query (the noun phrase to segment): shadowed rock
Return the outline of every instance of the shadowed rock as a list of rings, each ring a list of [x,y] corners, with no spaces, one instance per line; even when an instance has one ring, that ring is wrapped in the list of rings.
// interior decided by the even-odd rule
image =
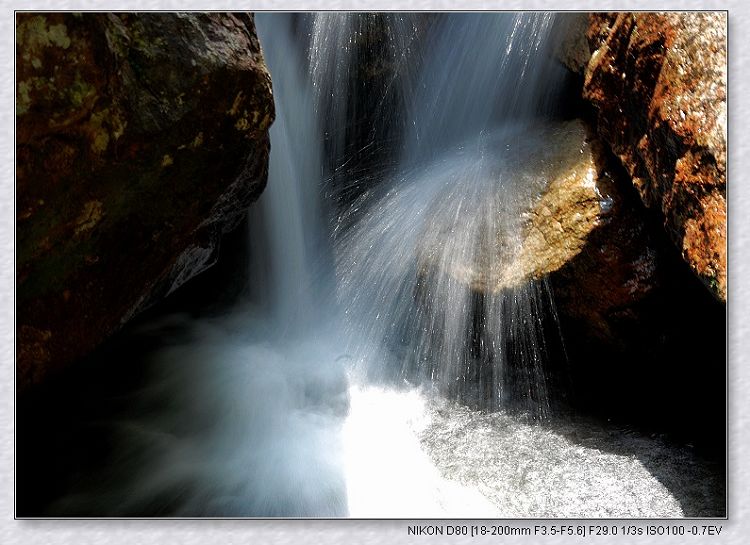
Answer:
[[[17,191],[18,385],[23,388],[90,351],[134,315],[214,263],[220,235],[235,226],[265,185],[269,147],[267,130],[274,117],[270,78],[263,61],[251,16],[226,14],[26,14],[17,15]]]

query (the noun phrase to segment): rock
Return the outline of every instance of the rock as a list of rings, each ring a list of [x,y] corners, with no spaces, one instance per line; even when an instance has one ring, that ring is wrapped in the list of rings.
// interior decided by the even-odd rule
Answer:
[[[612,205],[612,183],[605,177],[599,178],[591,144],[586,139],[585,127],[579,120],[567,123],[544,138],[548,147],[544,148],[539,171],[548,181],[547,188],[525,217],[525,231],[520,247],[520,251],[504,273],[502,281],[495,284],[494,292],[499,288],[521,283],[528,278],[539,279],[559,269],[576,256],[584,248],[591,233],[607,216]]]
[[[655,309],[644,308],[644,303],[659,293],[664,283],[661,250],[636,196],[627,191],[628,178],[609,167],[603,143],[593,139],[591,146],[594,152],[592,160],[596,166],[597,175],[594,180],[599,194],[606,195],[606,205],[596,217],[596,221],[580,240],[580,249],[548,276],[549,283],[570,355],[579,360],[575,353],[578,347],[596,343],[601,349],[601,353],[610,354],[626,351],[636,347],[649,349],[643,326],[652,322],[643,318]]]
[[[613,193],[616,189],[605,174],[600,175],[595,159],[595,149],[600,145],[587,139],[586,128],[580,120],[535,127],[529,135],[516,136],[511,161],[505,168],[519,183],[504,182],[506,186],[516,186],[506,194],[503,187],[488,190],[495,195],[480,195],[481,204],[496,200],[495,209],[477,213],[480,224],[469,218],[463,218],[460,225],[441,228],[433,222],[425,235],[421,258],[422,268],[429,267],[431,262],[439,262],[447,274],[478,292],[493,293],[523,285],[531,279],[540,279],[558,270],[576,257],[586,245],[593,231],[608,219],[613,205]],[[486,241],[480,251],[462,253],[451,250],[450,255],[463,255],[465,259],[446,259],[446,247],[459,248],[478,233],[480,239]],[[522,194],[539,184],[540,197]],[[484,220],[488,217],[502,216],[504,221],[493,221],[492,226]],[[511,225],[506,219],[518,217],[520,221]]]
[[[613,170],[605,147],[580,120],[534,128],[533,135],[512,138],[516,143],[510,169],[521,183],[518,187],[533,193],[535,184],[542,184],[537,197],[499,195],[498,201],[512,210],[485,210],[480,207],[493,199],[484,194],[479,197],[482,205],[466,207],[478,211],[479,220],[462,216],[459,222],[440,227],[440,216],[428,225],[419,259],[421,276],[445,275],[479,293],[492,294],[511,289],[521,289],[531,280],[548,279],[559,315],[564,322],[585,333],[584,345],[594,339],[616,349],[624,346],[623,326],[633,330],[642,317],[640,307],[663,283],[659,262],[660,248],[653,236],[642,205],[634,194],[626,177]],[[490,228],[484,218],[499,215],[522,218],[517,225],[495,221]],[[459,252],[472,237],[482,240],[478,251]]]
[[[693,271],[719,300],[726,300],[726,14],[722,12],[629,13],[592,15],[587,36],[592,54],[585,73],[584,96],[597,109],[598,133],[624,165],[646,206],[661,211],[666,230]]]
[[[588,387],[597,382],[588,380],[604,369],[622,371],[627,357],[655,353],[665,329],[657,320],[668,323],[675,306],[661,305],[664,280],[661,249],[644,207],[622,169],[610,168],[618,163],[584,123],[578,120],[534,127],[483,148],[478,159],[473,153],[461,166],[464,179],[449,173],[435,185],[448,188],[448,195],[426,211],[418,257],[418,287],[415,296],[425,317],[425,332],[443,322],[441,303],[466,309],[473,314],[465,342],[477,357],[458,367],[474,372],[466,380],[481,382],[502,363],[506,392],[517,382],[535,399],[568,394],[582,384]],[[499,150],[499,167],[475,166],[491,155],[490,149]],[[486,178],[491,180],[474,195],[470,190]],[[537,372],[541,360],[545,366],[544,377]],[[448,161],[435,175],[449,170]],[[611,362],[601,366],[602,354]],[[597,392],[607,390],[600,384]]]
[[[251,15],[219,14],[102,14],[26,13],[17,15],[17,231],[18,385],[22,389],[88,353],[129,319],[213,263],[221,235],[234,227],[265,185],[269,150],[268,129],[274,117],[270,77],[264,64]]]
[[[725,350],[725,306],[708,291],[680,256],[661,224],[644,206],[628,175],[619,164],[607,169],[617,190],[610,216],[591,233],[584,248],[570,261],[547,278],[553,296],[565,352],[555,356],[568,363],[551,362],[551,367],[570,394],[567,400],[573,407],[618,421],[634,423],[651,430],[668,430],[687,440],[700,442],[704,445],[722,445]]]
[[[556,15],[556,28],[552,31],[560,37],[554,52],[555,58],[571,71],[577,74],[583,74],[591,55],[588,42],[586,37],[589,26],[589,15],[585,13],[565,13]]]

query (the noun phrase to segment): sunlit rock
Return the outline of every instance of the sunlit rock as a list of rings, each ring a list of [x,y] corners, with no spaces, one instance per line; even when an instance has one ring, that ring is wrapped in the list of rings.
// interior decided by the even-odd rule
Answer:
[[[481,292],[496,293],[543,277],[559,269],[574,258],[585,246],[591,233],[611,212],[613,187],[608,177],[599,173],[592,149],[593,144],[587,139],[585,125],[578,120],[532,129],[530,135],[519,135],[512,148],[494,151],[504,155],[504,163],[510,167],[498,174],[497,190],[489,189],[481,206],[486,206],[488,200],[495,202],[485,210],[480,210],[476,219],[469,210],[454,224],[450,222],[427,234],[421,261],[425,269],[438,262],[445,273]],[[467,229],[485,243],[476,251],[464,254],[467,260],[446,260],[442,258],[449,249],[457,245]],[[523,195],[523,191],[510,194],[508,185],[536,186],[541,189],[541,196]],[[515,209],[510,217],[520,219],[510,224],[485,215],[505,211],[510,207]],[[508,174],[515,179],[509,183],[505,178]],[[517,141],[526,138],[524,144]]]
[[[591,16],[588,37],[593,52],[585,73],[584,95],[598,110],[598,133],[623,163],[646,206],[660,211],[669,236],[693,271],[719,300],[726,301],[726,77],[726,12],[673,12],[669,13],[643,13],[597,14]]]

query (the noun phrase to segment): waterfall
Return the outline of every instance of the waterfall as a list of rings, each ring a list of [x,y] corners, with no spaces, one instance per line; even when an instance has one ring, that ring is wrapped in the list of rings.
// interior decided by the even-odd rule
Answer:
[[[484,132],[513,123],[527,123],[535,118],[552,115],[566,70],[553,59],[552,52],[555,44],[552,32],[556,15],[547,13],[509,14],[473,14],[444,15],[431,27],[424,46],[425,56],[415,89],[417,89],[405,115],[411,120],[401,163],[410,166],[424,158],[434,159],[447,150],[454,149]],[[505,150],[499,149],[494,152],[502,155]]]
[[[83,515],[134,516],[161,514],[172,516],[347,516],[348,506],[340,433],[349,405],[348,385],[336,336],[337,323],[330,299],[330,260],[327,256],[324,214],[320,196],[322,144],[313,105],[313,96],[290,16],[264,15],[257,16],[257,27],[267,64],[273,74],[276,120],[270,129],[271,145],[268,186],[250,212],[251,273],[249,297],[239,301],[226,314],[193,320],[179,314],[147,326],[151,331],[168,331],[169,342],[148,356],[148,386],[133,394],[132,410],[112,424],[119,460],[101,473],[94,473],[54,506],[54,512]]]
[[[546,144],[535,123],[554,114],[555,97],[562,85],[565,71],[551,59],[553,14],[458,14],[438,18],[429,28],[424,40],[421,70],[410,75],[415,81],[403,111],[389,114],[409,119],[396,172],[369,192],[364,192],[339,219],[336,248],[339,297],[354,331],[352,349],[369,377],[399,376],[410,382],[425,382],[470,404],[494,408],[518,407],[542,418],[548,414],[550,404],[545,370],[545,322],[554,321],[554,308],[544,279],[520,278],[513,285],[477,287],[472,278],[489,278],[519,251],[524,214],[546,186],[545,174],[527,166],[528,156]]]
[[[309,72],[313,87],[314,105],[324,137],[324,159],[325,189],[334,208],[340,211],[346,210],[348,219],[355,215],[349,204],[356,197],[378,185],[384,176],[393,170],[406,126],[406,119],[398,114],[407,102],[413,99],[417,82],[414,73],[420,62],[419,38],[425,29],[419,22],[428,19],[414,14],[392,13],[317,13],[305,18],[309,30],[308,59]]]
[[[270,130],[272,148],[269,160],[269,181],[266,189],[250,213],[253,218],[252,234],[261,233],[266,237],[266,244],[255,249],[251,278],[259,278],[265,292],[257,295],[268,298],[265,305],[283,330],[292,320],[298,327],[314,322],[317,316],[328,311],[327,302],[320,289],[327,251],[324,215],[319,190],[322,173],[322,141],[311,88],[304,66],[301,51],[291,25],[276,17],[259,14],[257,25],[259,37],[264,44],[274,44],[264,48],[266,63],[273,74],[276,120]]]
[[[508,266],[518,254],[525,213],[545,188],[549,177],[532,159],[548,142],[563,80],[563,69],[552,60],[554,16],[547,14],[316,14],[257,14],[256,27],[273,82],[276,116],[272,129],[268,187],[250,211],[251,262],[248,294],[223,315],[159,317],[142,328],[163,341],[143,355],[147,385],[129,395],[127,411],[95,426],[110,430],[114,454],[107,463],[83,476],[50,509],[53,514],[90,516],[377,517],[680,516],[680,504],[631,452],[646,453],[663,465],[673,452],[649,439],[627,437],[612,448],[612,434],[597,424],[555,421],[545,363],[548,339],[557,335],[554,308],[545,280],[514,273]],[[682,475],[690,457],[680,453],[668,475]],[[696,468],[689,470],[688,481],[707,483]],[[583,495],[580,482],[591,483]]]

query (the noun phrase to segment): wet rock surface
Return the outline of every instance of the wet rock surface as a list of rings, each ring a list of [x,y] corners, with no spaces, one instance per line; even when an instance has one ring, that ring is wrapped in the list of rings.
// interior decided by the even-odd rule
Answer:
[[[688,13],[594,14],[590,18],[587,36],[592,54],[585,71],[584,96],[597,110],[598,133],[624,165],[645,205],[661,212],[667,233],[693,271],[719,300],[726,300],[726,14],[719,12],[692,12]]]
[[[501,281],[495,283],[495,287],[505,287],[529,277],[537,279],[558,270],[581,252],[593,230],[609,215],[613,202],[612,193],[616,190],[606,175],[600,176],[595,159],[595,148],[600,144],[587,138],[585,125],[577,120],[566,123],[544,138],[549,147],[545,148],[539,173],[548,180],[547,188],[541,196],[524,215],[525,225],[519,253],[516,258],[501,275]]]
[[[427,224],[420,259],[420,273],[425,280],[432,274],[470,288],[479,298],[498,297],[516,301],[529,281],[542,283],[552,296],[554,319],[545,322],[546,365],[556,392],[563,394],[565,404],[655,430],[671,429],[680,438],[699,441],[705,446],[721,444],[724,349],[724,305],[712,296],[688,268],[661,227],[659,215],[645,207],[620,163],[580,120],[535,129],[546,146],[525,151],[515,149],[519,164],[511,169],[527,187],[541,184],[539,196],[531,200],[522,196],[513,202],[501,193],[494,206],[483,192],[477,206],[467,206],[467,216],[442,228],[439,221]],[[481,240],[478,249],[461,253],[450,249],[467,248],[465,240]],[[501,216],[519,218],[513,225],[481,219]],[[695,396],[703,396],[706,405],[684,404]],[[510,205],[518,208],[507,215],[499,213]],[[701,369],[712,368],[710,377]]]
[[[493,293],[520,286],[531,280],[538,280],[562,269],[578,256],[603,227],[614,222],[628,222],[628,231],[643,231],[637,226],[638,218],[630,218],[631,209],[623,210],[623,198],[618,187],[613,181],[602,158],[602,144],[590,136],[590,131],[581,120],[535,127],[530,130],[538,139],[537,144],[512,146],[513,157],[510,172],[515,179],[512,183],[505,180],[500,184],[529,186],[540,189],[540,196],[523,196],[510,200],[501,186],[493,191],[498,195],[487,195],[484,200],[497,198],[498,204],[486,214],[499,214],[498,210],[512,206],[516,208],[508,216],[520,218],[512,225],[482,221],[476,229],[480,238],[486,242],[478,251],[466,254],[466,260],[441,261],[441,265],[451,277],[470,286],[476,292]],[[452,245],[458,229],[436,229],[434,234],[426,233],[422,259],[423,267],[443,257],[442,245]],[[622,240],[615,240],[606,253],[609,260],[617,260],[622,253],[644,245],[640,240],[627,240],[627,245],[621,246]],[[640,276],[648,276],[645,270]]]
[[[214,263],[221,234],[235,227],[265,185],[269,145],[267,131],[274,117],[270,77],[263,62],[252,16],[227,14],[48,14],[18,14],[17,22],[17,220],[18,385],[22,389],[89,352],[127,320]]]

